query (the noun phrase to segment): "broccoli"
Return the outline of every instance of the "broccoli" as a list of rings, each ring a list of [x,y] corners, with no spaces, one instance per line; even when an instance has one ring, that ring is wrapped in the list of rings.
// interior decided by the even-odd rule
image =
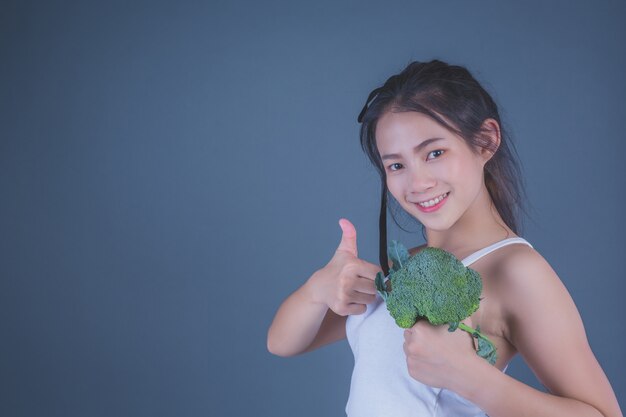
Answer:
[[[480,327],[474,329],[460,322],[478,310],[482,288],[482,280],[477,272],[467,267],[452,254],[439,248],[427,247],[411,257],[408,251],[400,242],[392,241],[388,248],[389,257],[393,263],[389,278],[391,289],[387,291],[382,272],[378,273],[375,281],[378,292],[386,302],[390,314],[401,328],[411,328],[419,319],[425,319],[434,325],[448,324],[450,333],[458,328],[469,333],[478,340],[478,355],[484,358],[493,365],[497,358],[495,345],[484,335],[480,331]]]

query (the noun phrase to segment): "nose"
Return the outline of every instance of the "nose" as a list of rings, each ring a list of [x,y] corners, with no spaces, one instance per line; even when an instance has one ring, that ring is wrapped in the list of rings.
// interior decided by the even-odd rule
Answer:
[[[411,166],[411,175],[408,176],[409,180],[408,188],[411,193],[421,194],[433,188],[436,184],[436,180],[432,174],[428,166],[421,164]]]

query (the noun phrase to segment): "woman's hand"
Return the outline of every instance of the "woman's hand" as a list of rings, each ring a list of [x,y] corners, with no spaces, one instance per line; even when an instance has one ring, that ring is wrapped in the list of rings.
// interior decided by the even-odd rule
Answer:
[[[379,266],[359,259],[357,250],[356,231],[351,222],[346,219],[341,219],[339,223],[342,230],[342,236],[341,241],[332,258],[326,266],[313,274],[308,282],[314,301],[328,306],[332,311],[341,316],[360,314],[366,312],[366,305],[372,303],[376,297],[376,288],[374,282],[377,273],[382,270]]]
[[[406,356],[409,375],[420,382],[434,387],[449,388],[451,380],[458,384],[458,379],[463,377],[464,364],[471,360],[482,359],[476,355],[474,339],[470,334],[462,330],[458,329],[453,332],[448,331],[449,325],[433,326],[425,320],[420,320],[412,327],[405,330],[404,335],[405,340],[403,348]],[[472,328],[471,318],[462,321]]]

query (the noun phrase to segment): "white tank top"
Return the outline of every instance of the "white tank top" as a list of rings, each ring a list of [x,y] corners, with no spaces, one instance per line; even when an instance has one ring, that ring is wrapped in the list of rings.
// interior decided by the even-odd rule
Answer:
[[[351,381],[350,392],[345,411],[348,417],[420,417],[424,416],[453,417],[487,416],[479,407],[451,391],[428,386],[412,378],[408,373],[405,354],[403,350],[404,338],[404,329],[399,327],[390,315],[382,298],[377,294],[376,300],[367,306],[366,313],[348,316],[346,324],[346,332],[348,341],[354,355],[355,363]],[[532,245],[522,238],[509,238],[495,243],[474,253],[461,261],[467,267],[484,256],[506,245],[517,243]]]

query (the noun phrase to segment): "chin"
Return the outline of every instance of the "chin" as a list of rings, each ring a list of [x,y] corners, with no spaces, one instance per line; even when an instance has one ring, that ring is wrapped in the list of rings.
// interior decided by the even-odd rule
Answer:
[[[456,220],[452,219],[448,217],[442,218],[432,218],[422,221],[418,218],[415,218],[427,229],[433,231],[440,232],[444,232],[449,230],[456,224]]]

